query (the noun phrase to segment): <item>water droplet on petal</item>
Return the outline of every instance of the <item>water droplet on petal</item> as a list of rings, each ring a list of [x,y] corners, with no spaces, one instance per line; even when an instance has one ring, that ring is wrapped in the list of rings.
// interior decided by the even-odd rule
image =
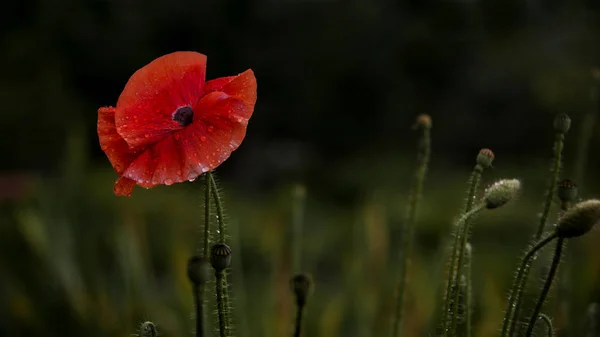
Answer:
[[[165,185],[171,185],[173,184],[173,180],[168,178],[166,179],[165,180]]]
[[[189,179],[187,180],[191,182],[195,181],[196,177],[197,179],[197,175],[195,173],[191,172],[190,174],[189,172],[187,179]]]
[[[149,138],[151,136],[149,134],[145,134],[144,136],[145,138]]]
[[[181,170],[177,170],[177,172],[176,172],[178,176],[181,176],[182,173]]]
[[[201,136],[200,139],[203,143],[204,142],[208,139],[204,136]]]
[[[208,132],[213,132],[214,131],[214,127],[212,126],[208,126],[208,130],[207,128]]]

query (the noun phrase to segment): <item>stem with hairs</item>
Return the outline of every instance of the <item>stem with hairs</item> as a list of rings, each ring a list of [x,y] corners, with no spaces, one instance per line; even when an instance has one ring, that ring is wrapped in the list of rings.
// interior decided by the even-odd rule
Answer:
[[[544,205],[537,230],[532,241],[537,242],[542,236],[551,209],[553,198],[555,194],[557,185],[559,179],[565,135],[569,128],[570,120],[568,116],[564,114],[559,114],[555,119],[554,127],[556,132],[555,137],[552,169],[551,174],[550,183],[546,192]],[[528,262],[522,271],[522,278],[516,286],[519,290],[515,298],[509,298],[509,307],[511,311],[508,318],[511,323],[511,327],[507,336],[511,336],[520,315],[521,297],[528,279],[531,266]],[[562,124],[556,121],[569,122]],[[504,320],[503,326],[508,323]],[[511,289],[512,293],[516,289]]]
[[[210,181],[212,195],[215,202],[217,217],[219,240],[220,243],[225,243],[226,238],[225,231],[226,226],[225,224],[223,203],[222,202],[218,187],[211,171],[207,172],[207,176]],[[222,271],[221,289],[221,298],[224,303],[224,315],[227,328],[230,329],[232,325],[230,316],[231,308],[231,302],[229,294],[229,288],[227,276],[228,272]]]
[[[555,275],[559,265],[562,254],[564,239],[565,238],[559,237],[557,241],[555,251],[550,270],[545,282],[541,293],[533,313],[530,319],[526,333],[525,337],[531,337],[534,329],[535,324],[538,319],[540,313],[550,289]]]
[[[511,336],[515,327],[516,321],[514,313],[516,306],[521,304],[522,294],[524,290],[524,285],[523,280],[525,272],[530,263],[530,261],[537,252],[553,240],[557,238],[557,233],[552,233],[531,247],[523,258],[512,285],[507,307],[503,321],[501,336],[504,337]]]
[[[297,306],[296,317],[295,322],[294,337],[300,337],[301,333],[301,329],[303,317],[304,305],[298,303]]]
[[[456,273],[454,278],[452,281],[454,288],[458,290],[460,285],[460,277],[463,271],[464,265],[465,248],[467,244],[470,230],[470,221],[473,217],[486,208],[486,203],[480,203],[471,210],[463,215],[462,227],[461,240],[458,249],[456,265]],[[451,319],[451,331],[452,335],[456,335],[458,320],[459,295],[460,291],[454,291],[452,302]],[[448,333],[447,329],[444,332],[445,336]],[[461,222],[459,219],[459,225]]]
[[[225,314],[225,305],[223,297],[223,283],[224,275],[223,271],[216,271],[215,275],[216,279],[215,285],[216,283],[217,307],[218,313],[219,329],[220,337],[227,337],[227,322]]]
[[[404,232],[402,246],[402,259],[400,263],[400,273],[397,288],[397,299],[392,328],[392,337],[397,337],[400,335],[403,309],[404,296],[407,280],[407,270],[410,263],[410,259],[414,239],[415,225],[419,203],[421,196],[430,156],[431,146],[430,136],[431,122],[429,116],[421,115],[416,123],[423,131],[420,141],[418,156],[416,173],[409,204],[407,211],[407,215],[404,227]]]
[[[539,313],[538,319],[541,320],[545,323],[547,330],[547,337],[554,337],[554,330],[552,322],[550,318],[545,314],[541,313],[540,315]]]
[[[472,250],[469,244],[465,252],[466,256],[465,269],[464,273],[466,278],[465,306],[465,337],[471,337],[472,332],[471,329],[472,296],[471,264],[472,262]]]

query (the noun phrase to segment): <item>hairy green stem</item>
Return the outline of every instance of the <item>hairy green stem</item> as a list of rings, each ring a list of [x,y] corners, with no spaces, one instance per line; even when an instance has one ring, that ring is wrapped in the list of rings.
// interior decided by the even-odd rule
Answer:
[[[220,243],[225,243],[226,238],[225,231],[226,226],[225,224],[223,203],[222,202],[218,187],[211,171],[207,172],[207,177],[210,181],[212,195],[215,202],[217,217],[219,240]],[[221,296],[224,306],[223,313],[227,327],[231,327],[231,302],[229,294],[229,289],[227,277],[227,273],[223,270],[222,274],[221,291]]]
[[[225,315],[225,305],[223,297],[223,281],[224,275],[223,271],[218,271],[215,273],[216,279],[216,283],[215,281],[216,286],[217,304],[218,315],[219,327],[219,337],[227,337],[227,323]]]
[[[473,170],[469,181],[469,185],[470,185],[468,194],[466,207],[464,213],[469,212],[472,208],[474,204],[476,197],[477,190],[479,185],[483,170],[483,168],[481,165],[477,164]]]
[[[452,283],[454,284],[454,288],[458,290],[460,285],[460,277],[463,271],[464,265],[465,248],[468,240],[470,229],[470,220],[481,211],[485,209],[486,205],[485,203],[480,203],[471,210],[463,215],[462,219],[463,219],[461,228],[462,230],[460,243],[457,250],[456,273]],[[459,291],[455,291],[452,299],[451,322],[451,335],[456,335],[457,332],[459,300]],[[444,334],[448,334],[448,329],[445,329]]]
[[[556,134],[554,148],[554,159],[553,163],[551,180],[546,193],[544,206],[540,220],[534,240],[536,241],[540,239],[544,231],[545,227],[550,211],[552,205],[552,201],[555,195],[557,183],[559,179],[561,164],[562,153],[564,144],[564,133],[557,132]]]
[[[429,161],[431,148],[430,133],[430,126],[422,127],[423,132],[419,147],[418,160],[414,183],[407,212],[407,217],[404,226],[404,232],[402,246],[402,259],[400,263],[400,273],[397,288],[397,299],[392,328],[392,337],[397,337],[400,335],[403,309],[404,296],[407,279],[407,270],[410,264],[410,257],[414,240],[415,224],[418,212],[418,208]]]
[[[538,319],[543,321],[546,325],[547,331],[547,337],[554,337],[554,330],[552,322],[550,318],[546,315],[542,313],[538,316]]]
[[[530,319],[526,333],[525,337],[531,337],[536,322],[549,292],[559,265],[562,254],[564,239],[559,237],[557,241],[554,255],[550,269],[542,290],[539,297],[532,315]]]
[[[301,329],[303,317],[304,305],[303,305],[299,303],[297,305],[296,317],[295,322],[294,337],[300,337],[301,333]]]
[[[204,203],[205,201],[204,210],[204,218],[205,222],[204,226],[203,249],[203,256],[208,259],[209,253],[209,246],[210,228],[211,206],[210,199],[212,186],[211,183],[211,179],[212,175],[208,172],[205,177],[205,190]]]
[[[464,273],[466,278],[465,308],[465,337],[471,337],[472,332],[471,329],[472,297],[471,263],[472,259],[472,253],[471,248],[465,251],[466,256],[465,269]]]
[[[516,311],[521,302],[525,284],[524,275],[530,263],[530,261],[537,252],[546,245],[557,237],[557,233],[553,233],[541,240],[530,248],[522,260],[516,276],[513,282],[508,300],[507,307],[503,321],[501,336],[506,337],[511,336],[516,324]]]

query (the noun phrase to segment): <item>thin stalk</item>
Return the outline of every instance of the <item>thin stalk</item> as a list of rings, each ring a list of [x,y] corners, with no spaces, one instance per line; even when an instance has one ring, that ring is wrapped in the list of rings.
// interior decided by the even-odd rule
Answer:
[[[470,220],[478,213],[485,209],[486,205],[485,203],[480,203],[471,210],[463,215],[464,220],[462,224],[461,242],[458,248],[456,268],[457,268],[454,280],[452,281],[456,290],[458,290],[460,285],[460,277],[463,271],[464,265],[465,248],[467,244],[470,230]],[[452,334],[456,334],[458,321],[459,293],[459,291],[455,291],[452,304],[451,319],[451,330]],[[447,329],[444,332],[445,336],[448,333]]]
[[[554,330],[552,322],[550,318],[546,315],[542,313],[538,317],[538,319],[543,321],[546,325],[547,331],[547,337],[554,337]]]
[[[550,183],[546,192],[545,200],[537,231],[533,239],[533,242],[537,242],[542,236],[551,209],[553,198],[555,194],[558,180],[559,179],[565,134],[561,132],[557,132],[555,138],[553,160]],[[511,332],[513,330],[520,315],[521,302],[517,301],[512,314],[513,321],[512,323]],[[531,266],[530,263],[524,267],[521,287],[524,288],[524,286],[527,282]]]
[[[471,269],[472,253],[471,249],[467,249],[465,253],[466,255],[465,271],[464,272],[466,279],[465,305],[465,337],[471,337],[472,332],[471,328],[472,298],[472,290]]]
[[[297,306],[296,318],[295,322],[294,337],[300,337],[301,333],[301,329],[303,317],[304,305],[298,303]]]
[[[483,171],[483,167],[481,165],[477,164],[473,170],[469,182],[469,186],[470,185],[468,194],[467,198],[467,202],[464,213],[469,212],[473,207],[476,196],[477,191]]]
[[[410,264],[410,257],[412,253],[412,248],[414,240],[415,225],[419,203],[422,193],[423,186],[430,156],[431,147],[430,136],[430,126],[422,126],[423,133],[420,143],[420,147],[418,155],[417,166],[413,188],[410,197],[410,202],[407,211],[407,216],[404,228],[403,242],[401,246],[403,249],[402,259],[400,263],[400,275],[397,287],[397,294],[398,294],[392,328],[392,337],[397,337],[400,335],[403,309],[404,296],[407,280],[407,270]]]
[[[540,313],[550,289],[554,279],[562,254],[564,239],[559,237],[557,241],[554,255],[549,273],[544,285],[541,293],[529,322],[528,326],[525,337],[531,337],[534,329],[535,324],[538,319]]]
[[[223,282],[224,274],[222,271],[218,271],[215,273],[216,279],[216,283],[215,281],[216,286],[217,304],[218,315],[219,327],[219,337],[227,337],[227,324],[225,314],[225,304],[223,298]]]
[[[530,248],[522,260],[516,276],[513,283],[509,297],[507,307],[503,321],[501,336],[506,337],[511,336],[516,324],[516,308],[521,302],[525,284],[524,279],[524,274],[533,256],[542,248],[557,237],[557,233],[552,233]]]
[[[205,188],[204,203],[205,201],[204,209],[205,213],[204,214],[205,223],[204,224],[203,250],[203,256],[208,259],[209,253],[209,247],[210,227],[211,207],[210,198],[212,186],[210,176],[209,177],[210,172],[208,172],[205,177]]]
[[[217,231],[219,235],[219,243],[225,243],[226,238],[225,232],[226,224],[225,226],[224,211],[223,204],[221,198],[214,176],[211,171],[207,172],[207,176],[210,181],[211,186],[211,190],[215,204],[217,215],[218,230]],[[223,271],[222,284],[222,293],[221,295],[224,302],[225,307],[224,314],[226,322],[228,327],[231,327],[231,319],[230,315],[231,309],[231,302],[229,294],[229,289],[227,277],[227,273]]]

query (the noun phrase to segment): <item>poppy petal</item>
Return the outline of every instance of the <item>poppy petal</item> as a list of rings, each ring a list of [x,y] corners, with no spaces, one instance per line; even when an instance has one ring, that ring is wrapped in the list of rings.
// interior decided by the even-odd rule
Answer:
[[[115,195],[120,196],[130,196],[136,184],[136,182],[135,181],[125,177],[119,177],[119,178],[116,182],[113,188]]]
[[[157,157],[154,152],[154,146],[150,146],[135,159],[123,173],[123,177],[129,178],[134,181],[139,185],[146,188],[150,188],[156,185],[152,183],[152,179],[154,174],[155,169],[158,163]]]
[[[205,92],[219,91],[223,92],[233,97],[240,99],[249,106],[250,110],[253,110],[257,97],[257,86],[256,79],[252,70],[250,69],[236,76],[223,77],[205,82]]]
[[[174,183],[183,181],[182,174],[182,163],[180,155],[179,143],[174,139],[179,137],[179,133],[176,132],[174,135],[170,135],[153,146],[154,147],[153,151],[156,155],[157,164],[152,177],[152,184],[157,185],[161,184],[170,185]]]
[[[101,149],[104,151],[116,172],[121,175],[124,171],[135,158],[137,154],[136,151],[131,151],[128,145],[122,137],[117,132],[115,125],[115,107],[103,107],[98,110],[97,130]]]
[[[179,108],[187,106],[192,107],[202,95],[204,90],[206,63],[206,55],[194,52],[175,52],[158,58],[134,73],[127,83],[117,102],[115,114],[115,124],[118,132],[131,148],[137,149],[156,142],[175,130],[185,127],[173,119],[173,115]]]

